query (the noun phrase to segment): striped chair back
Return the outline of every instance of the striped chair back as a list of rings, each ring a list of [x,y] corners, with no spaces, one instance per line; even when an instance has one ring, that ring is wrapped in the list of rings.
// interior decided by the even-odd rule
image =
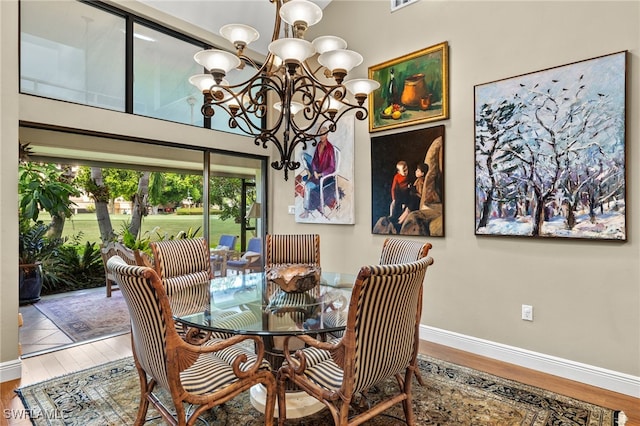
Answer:
[[[175,314],[182,315],[204,309],[209,301],[209,281],[212,277],[209,250],[207,243],[203,238],[193,238],[189,239],[169,240],[150,243],[154,260],[154,267],[164,286]]]
[[[210,273],[210,262],[209,249],[206,242],[203,238],[189,238],[154,242],[150,243],[153,253],[156,271],[161,278],[170,278],[202,272]]]
[[[433,262],[432,257],[424,257],[416,261],[402,264],[365,266],[361,268],[352,293],[346,329],[342,342],[349,342],[345,356],[345,380],[352,383],[351,395],[364,390],[388,378],[406,371],[411,364],[415,367],[419,341],[419,328],[422,303],[421,299],[423,283],[427,269]]]
[[[174,327],[172,317],[165,293],[158,277],[154,270],[148,267],[130,265],[117,255],[109,258],[107,267],[118,283],[128,307],[131,322],[132,344],[135,355],[143,370],[164,388],[169,389],[167,366],[166,341],[168,327]]]
[[[265,268],[273,267],[285,264],[307,264],[320,267],[320,236],[317,234],[294,234],[288,235],[268,234],[266,237],[266,261]]]
[[[409,240],[390,237],[385,239],[382,249],[379,264],[383,265],[388,264],[398,264],[412,262],[426,256],[432,246],[430,243],[426,243],[418,240]]]
[[[265,270],[288,264],[305,264],[313,266],[320,267],[320,236],[316,234],[267,234],[265,249],[266,253],[265,262]],[[272,295],[280,290],[272,282],[268,282],[267,294]],[[317,296],[318,287],[310,291],[315,296]]]

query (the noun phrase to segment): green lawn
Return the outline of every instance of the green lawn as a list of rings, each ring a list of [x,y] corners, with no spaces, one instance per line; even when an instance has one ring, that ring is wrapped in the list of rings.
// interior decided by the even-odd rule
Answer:
[[[157,214],[144,217],[142,224],[142,236],[149,232],[153,240],[158,240],[155,229],[161,235],[168,237],[177,235],[181,231],[188,231],[190,227],[194,229],[200,228],[198,236],[202,236],[203,215],[195,215]],[[82,241],[100,242],[100,235],[95,213],[80,213],[74,215],[66,222],[63,236],[71,236],[83,231]],[[216,246],[221,234],[240,235],[240,224],[235,223],[233,219],[222,221],[215,216],[211,216],[210,228],[211,234],[211,245]],[[113,229],[117,234],[121,233],[123,224],[129,223],[131,215],[110,214]],[[40,217],[46,224],[49,220],[49,216],[41,213]],[[235,249],[239,250],[240,238]]]

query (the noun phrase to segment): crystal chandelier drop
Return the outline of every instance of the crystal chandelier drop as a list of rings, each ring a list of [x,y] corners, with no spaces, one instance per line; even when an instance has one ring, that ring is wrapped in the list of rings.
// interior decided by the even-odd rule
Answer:
[[[205,117],[211,117],[220,110],[229,115],[228,126],[253,137],[255,144],[267,148],[270,143],[277,147],[280,158],[270,164],[275,170],[284,170],[284,179],[288,180],[288,172],[298,168],[301,163],[293,158],[295,148],[300,144],[306,149],[308,142],[315,145],[317,137],[335,130],[338,120],[353,110],[357,119],[364,120],[369,116],[364,102],[369,94],[380,86],[378,82],[367,79],[344,80],[350,70],[362,63],[362,55],[346,49],[347,44],[343,39],[332,36],[321,36],[310,42],[304,39],[305,30],[322,19],[322,8],[307,0],[268,0],[276,6],[276,18],[272,40],[268,48],[269,52],[263,64],[258,65],[244,54],[244,48],[259,37],[258,32],[250,26],[239,24],[224,25],[220,30],[221,35],[234,44],[236,54],[221,50],[209,49],[196,53],[194,60],[206,69],[208,73],[192,76],[189,81],[201,90],[204,96],[204,103],[201,110]],[[232,85],[224,78],[235,69],[242,69],[247,62],[258,70],[254,75],[244,82]],[[313,71],[307,60],[316,55],[319,67]],[[321,72],[330,84],[323,84],[317,76]],[[285,37],[280,38],[280,31],[284,21]],[[350,92],[354,100],[347,99]]]

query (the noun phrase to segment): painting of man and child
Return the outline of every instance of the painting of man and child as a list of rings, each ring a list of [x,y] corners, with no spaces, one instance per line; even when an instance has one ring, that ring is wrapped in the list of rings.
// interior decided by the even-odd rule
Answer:
[[[444,125],[436,127],[371,138],[372,172],[372,234],[389,234],[435,236],[444,236],[444,176],[443,172],[444,138]]]
[[[295,183],[295,220],[299,223],[340,224],[354,224],[354,188],[353,183],[354,119],[342,119],[333,132],[325,127],[321,127],[318,132],[321,136],[316,140],[297,152],[297,159],[301,164],[300,168],[296,170]]]

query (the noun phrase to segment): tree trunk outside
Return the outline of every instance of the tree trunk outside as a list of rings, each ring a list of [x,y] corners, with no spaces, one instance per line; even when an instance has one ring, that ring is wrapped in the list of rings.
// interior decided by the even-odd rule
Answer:
[[[52,214],[51,223],[47,236],[51,238],[55,238],[57,239],[62,237],[66,219],[66,216],[63,214],[57,213],[59,214]],[[73,181],[76,175],[73,169],[70,165],[62,165],[64,173],[60,176],[59,181],[73,186]],[[69,199],[69,197],[67,194],[66,200],[66,204],[70,206],[73,204]]]
[[[149,173],[148,171],[143,173],[139,181],[137,193],[134,196],[132,208],[132,216],[129,230],[132,235],[138,236],[141,226],[142,217],[148,213],[146,208],[148,199],[150,171]]]
[[[101,238],[103,242],[112,241],[115,237],[110,219],[109,210],[108,211],[109,196],[107,188],[104,185],[101,168],[95,167],[91,167],[91,178],[99,189],[93,195],[95,202],[96,212],[96,216],[99,227]]]
[[[62,215],[52,215],[51,220],[51,224],[49,229],[47,233],[47,237],[55,239],[61,238],[64,228],[66,218]]]

